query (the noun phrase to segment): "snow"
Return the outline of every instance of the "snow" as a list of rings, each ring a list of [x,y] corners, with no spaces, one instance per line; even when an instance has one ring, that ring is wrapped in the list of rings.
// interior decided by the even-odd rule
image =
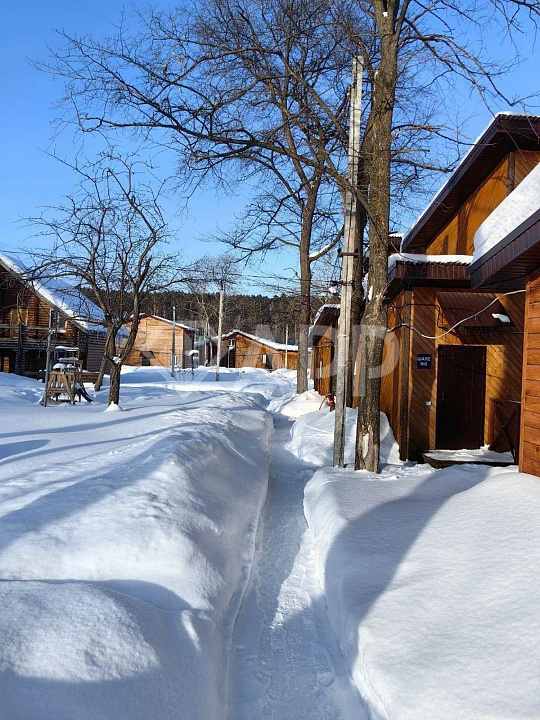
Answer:
[[[381,475],[326,468],[318,471],[306,487],[304,505],[315,546],[318,572],[325,594],[331,621],[355,682],[374,720],[416,720],[420,718],[489,720],[539,717],[538,675],[540,671],[540,651],[537,640],[540,629],[540,606],[537,601],[540,585],[540,484],[537,478],[509,469],[472,465],[457,466],[437,471],[424,465],[387,467]]]
[[[326,399],[315,390],[309,390],[301,394],[296,394],[292,393],[283,397],[271,401],[268,406],[268,409],[289,418],[297,418],[311,412],[318,411],[325,400]]]
[[[474,235],[474,248],[473,263],[479,260],[496,246],[515,230],[540,208],[540,165],[539,163],[497,207],[480,226]]]
[[[401,462],[385,415],[381,420],[384,465],[381,475],[331,468],[333,415],[313,390],[294,396],[294,371],[226,370],[217,384],[214,367],[174,375],[158,367],[128,367],[122,374],[122,412],[105,412],[107,392],[95,393],[93,404],[40,407],[43,384],[0,372],[0,678],[1,718],[31,720],[135,720],[185,718],[195,720],[413,720],[418,718],[496,720],[540,717],[538,693],[540,610],[540,482],[514,469],[466,464],[438,471],[428,466]],[[347,460],[352,463],[355,411],[347,416]],[[485,447],[468,455],[490,455]]]
[[[256,560],[251,579],[235,628],[230,680],[229,720],[248,720],[368,720],[356,689],[352,685],[347,667],[329,622],[325,601],[316,574],[314,548],[303,513],[303,486],[312,476],[314,468],[291,454],[286,447],[292,421],[280,414],[274,416],[275,434],[271,457],[269,492],[258,534]]]
[[[335,419],[335,414],[326,406],[320,409],[303,415],[296,420],[291,431],[291,439],[288,447],[293,454],[305,461],[317,466],[332,465],[333,451],[333,438]],[[381,412],[381,463],[402,464],[399,455],[399,449],[385,414]],[[348,408],[346,412],[345,439],[345,464],[354,464],[357,410]]]
[[[511,320],[508,315],[500,313],[492,313],[492,317],[504,323],[509,323],[512,321]]]
[[[72,319],[74,323],[87,332],[96,332],[102,334],[106,334],[106,330],[100,323],[105,319],[102,310],[77,289],[60,278],[51,278],[43,279],[30,277],[28,268],[18,259],[0,252],[0,264],[27,283],[44,301],[58,310],[64,315]],[[125,331],[121,329],[120,334],[124,335]]]
[[[207,392],[211,390],[215,392],[238,393],[248,393],[250,397],[265,406],[265,401],[285,395],[290,395],[296,386],[296,371],[281,369],[270,372],[264,369],[246,367],[238,369],[220,368],[220,379],[217,385],[215,381],[216,375],[216,367],[207,366],[193,369],[176,371],[174,381],[167,370],[163,369],[164,375],[182,392]]]
[[[500,462],[513,464],[514,460],[511,452],[498,453],[489,449],[487,445],[478,449],[444,450],[433,450],[424,454],[435,460],[460,462],[464,463],[468,462],[477,463],[496,463]]]
[[[3,421],[0,469],[0,690],[2,717],[47,718],[185,718],[205,720],[224,717],[227,691],[227,672],[232,631],[252,565],[257,524],[267,494],[270,418],[248,393],[182,391],[182,386],[159,368],[133,368],[124,375],[121,389],[124,412],[105,412],[106,393],[97,393],[93,404],[40,407],[38,401],[44,386],[30,380],[0,373],[0,417]]]
[[[466,255],[432,255],[408,253],[400,253],[392,253],[388,259],[388,273],[392,272],[398,262],[405,262],[417,264],[425,263],[446,264],[452,264],[469,265],[472,261],[472,256]]]

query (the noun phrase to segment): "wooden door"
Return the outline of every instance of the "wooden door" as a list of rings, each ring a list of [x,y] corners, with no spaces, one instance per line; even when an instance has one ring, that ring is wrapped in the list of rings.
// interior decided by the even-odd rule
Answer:
[[[440,449],[473,449],[481,447],[484,443],[485,388],[486,380],[486,346],[463,346],[443,345],[438,348],[436,428],[436,446]]]

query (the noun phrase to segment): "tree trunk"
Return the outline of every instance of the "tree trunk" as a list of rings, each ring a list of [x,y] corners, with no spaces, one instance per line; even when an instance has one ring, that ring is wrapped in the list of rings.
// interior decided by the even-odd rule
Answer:
[[[357,241],[355,245],[355,252],[359,254],[354,257],[353,264],[354,285],[353,289],[351,307],[351,336],[349,352],[347,383],[346,406],[352,408],[358,398],[358,393],[355,387],[356,377],[355,368],[358,351],[360,328],[364,306],[363,275],[363,242],[367,216],[364,208],[357,202],[356,212],[357,216]]]
[[[298,344],[297,389],[298,394],[308,391],[308,357],[309,330],[311,319],[311,270],[310,251],[313,217],[316,203],[317,191],[308,193],[307,200],[302,212],[302,225],[300,243],[300,311],[299,315],[300,325]]]
[[[103,355],[101,360],[100,367],[96,381],[94,385],[94,390],[97,392],[101,390],[102,384],[109,360],[109,356],[111,355],[111,347],[112,331],[108,330],[107,338]]]
[[[110,370],[110,378],[109,401],[109,405],[113,403],[117,405],[119,404],[120,386],[121,364],[112,362]]]
[[[381,4],[380,15],[377,19],[381,45],[380,65],[373,79],[371,121],[368,129],[373,156],[377,162],[371,162],[369,200],[370,211],[369,242],[370,252],[366,303],[361,326],[362,367],[360,381],[360,397],[357,427],[355,468],[378,472],[380,449],[380,397],[382,358],[386,328],[386,312],[384,297],[387,284],[387,250],[389,227],[392,123],[397,73],[397,41],[391,25],[393,13],[385,12],[383,16]]]

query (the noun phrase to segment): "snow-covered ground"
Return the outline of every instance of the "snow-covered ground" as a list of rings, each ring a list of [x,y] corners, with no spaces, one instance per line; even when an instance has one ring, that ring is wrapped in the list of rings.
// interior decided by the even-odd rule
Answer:
[[[297,419],[292,428],[289,448],[298,458],[319,466],[332,465],[333,453],[333,439],[335,419],[335,413],[331,412],[326,404],[320,407],[321,397],[311,399],[308,393],[298,397],[297,401],[287,406],[291,415],[291,408],[303,410],[305,413]],[[396,442],[386,416],[381,412],[381,463],[401,464],[399,457],[399,448]],[[352,409],[347,409],[346,413],[345,432],[346,440],[345,463],[354,465],[354,457],[357,411]]]
[[[142,368],[125,375],[121,398],[124,412],[104,413],[106,394],[94,404],[43,408],[37,404],[43,385],[10,375],[0,374],[1,461],[0,474],[0,717],[5,718],[86,718],[184,718],[207,720],[224,717],[228,660],[233,625],[250,572],[258,520],[267,493],[268,457],[272,421],[250,396],[227,392],[186,392],[159,368]]]
[[[106,390],[90,405],[40,407],[41,384],[0,373],[0,720],[183,718],[193,720],[419,720],[540,718],[538,636],[540,629],[540,480],[506,469],[470,464],[443,470],[399,461],[395,440],[383,416],[383,474],[330,469],[334,415],[314,391],[294,396],[295,376],[291,371],[223,370],[219,385],[211,368],[171,375],[160,368],[130,368],[124,372],[120,411],[106,413]],[[347,461],[352,462],[355,412],[347,417]]]
[[[258,537],[258,550],[250,584],[235,629],[231,670],[229,720],[367,720],[362,702],[352,683],[348,669],[329,622],[325,600],[317,578],[313,545],[303,513],[303,490],[316,468],[299,459],[286,449],[291,427],[290,418],[276,415],[268,500],[265,507]],[[290,410],[295,405],[305,405],[301,397],[297,403],[290,398],[285,404]]]
[[[537,640],[540,630],[540,480],[510,468],[464,465],[437,471],[425,466],[388,466],[381,475],[326,468],[318,471],[305,489],[305,511],[314,540],[319,577],[324,588],[332,625],[361,694],[374,720],[416,720],[420,718],[489,720],[540,717],[540,651]]]

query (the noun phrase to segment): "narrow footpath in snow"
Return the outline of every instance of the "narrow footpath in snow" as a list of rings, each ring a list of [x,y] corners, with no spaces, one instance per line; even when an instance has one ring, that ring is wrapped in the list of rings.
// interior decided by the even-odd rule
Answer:
[[[349,673],[328,620],[327,609],[316,574],[313,546],[303,512],[303,489],[315,469],[297,458],[285,449],[292,421],[276,413],[268,497],[259,528],[256,559],[251,578],[235,628],[231,660],[228,720],[257,720],[267,718],[275,720],[365,720],[367,716],[357,691],[352,684]]]

